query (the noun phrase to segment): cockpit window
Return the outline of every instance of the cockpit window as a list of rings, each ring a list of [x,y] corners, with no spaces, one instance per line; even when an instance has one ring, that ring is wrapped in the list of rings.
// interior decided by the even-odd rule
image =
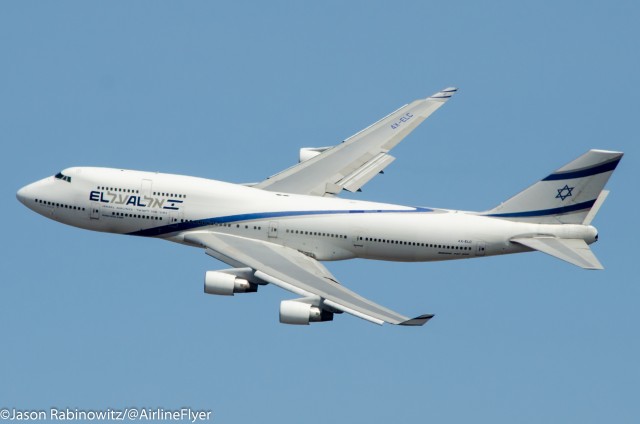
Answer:
[[[65,175],[60,172],[54,176],[56,179],[60,179],[69,182],[71,182],[71,177]]]

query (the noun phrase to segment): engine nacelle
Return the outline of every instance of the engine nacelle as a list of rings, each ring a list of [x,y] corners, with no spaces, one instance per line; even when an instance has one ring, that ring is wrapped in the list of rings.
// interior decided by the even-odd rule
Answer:
[[[312,158],[318,155],[332,147],[333,146],[330,146],[326,147],[319,147],[315,148],[313,147],[301,148],[299,152],[299,162],[303,162]]]
[[[333,321],[333,313],[307,303],[305,303],[293,300],[287,300],[280,303],[280,322],[285,324],[300,325],[309,325],[310,322],[316,322]]]
[[[236,293],[255,292],[257,291],[257,285],[235,275],[217,271],[209,271],[205,273],[204,288],[204,292],[210,294],[232,296]]]

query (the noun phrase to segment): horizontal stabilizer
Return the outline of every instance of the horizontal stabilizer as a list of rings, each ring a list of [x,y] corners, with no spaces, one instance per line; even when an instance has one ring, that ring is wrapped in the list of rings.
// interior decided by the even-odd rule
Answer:
[[[603,267],[584,240],[580,239],[562,239],[550,237],[536,237],[532,238],[516,238],[511,241],[542,252],[575,265],[587,269],[605,269]]]

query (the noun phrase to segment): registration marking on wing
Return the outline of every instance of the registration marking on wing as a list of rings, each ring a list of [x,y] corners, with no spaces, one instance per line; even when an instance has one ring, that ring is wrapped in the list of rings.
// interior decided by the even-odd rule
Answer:
[[[413,118],[414,116],[411,112],[407,112],[402,116],[395,122],[391,124],[391,129],[395,130],[396,129]]]

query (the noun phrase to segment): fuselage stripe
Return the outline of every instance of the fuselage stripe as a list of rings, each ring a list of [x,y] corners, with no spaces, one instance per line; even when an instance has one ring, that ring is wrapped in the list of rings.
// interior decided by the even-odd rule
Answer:
[[[401,213],[432,212],[432,209],[421,207],[416,207],[412,209],[386,210],[328,210],[286,211],[266,212],[242,214],[217,217],[208,218],[176,223],[137,231],[129,233],[129,235],[144,236],[157,236],[165,234],[218,224],[257,220],[300,216],[319,215],[354,214],[375,213]]]

